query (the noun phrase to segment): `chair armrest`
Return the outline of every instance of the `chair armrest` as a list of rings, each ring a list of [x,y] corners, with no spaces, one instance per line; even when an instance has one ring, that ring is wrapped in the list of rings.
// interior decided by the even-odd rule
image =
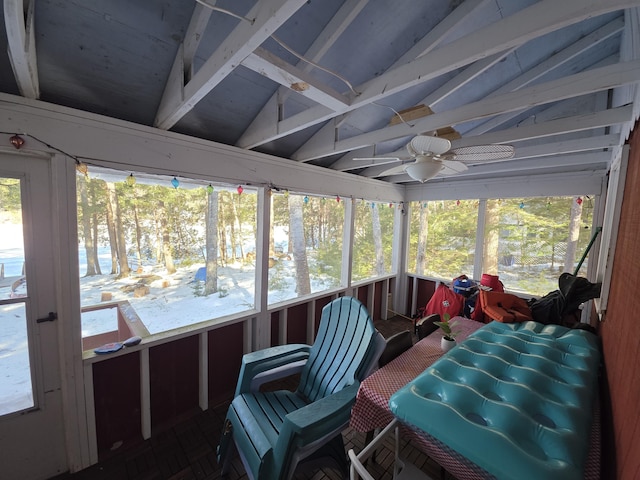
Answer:
[[[350,419],[352,407],[360,384],[356,383],[334,393],[286,415],[277,443],[283,448],[290,444],[292,437],[297,445],[303,446],[324,437],[335,435],[346,427]]]
[[[236,390],[234,397],[244,393],[254,392],[259,388],[262,383],[293,374],[299,372],[307,361],[311,347],[306,344],[291,344],[272,347],[243,355],[242,363]]]

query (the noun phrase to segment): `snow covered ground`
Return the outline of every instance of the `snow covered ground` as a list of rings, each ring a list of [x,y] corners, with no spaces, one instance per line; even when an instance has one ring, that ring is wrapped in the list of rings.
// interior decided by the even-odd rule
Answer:
[[[204,264],[194,264],[178,268],[176,273],[168,275],[163,266],[145,266],[142,272],[122,279],[110,274],[83,277],[79,279],[82,306],[101,304],[103,293],[110,293],[111,301],[128,300],[151,334],[157,333],[254,308],[255,269],[253,265],[237,263],[218,269],[218,292],[206,296],[202,295],[204,283],[196,280],[196,273]],[[0,415],[27,408],[33,405],[24,303],[12,303],[0,307]],[[21,226],[2,223],[0,227],[0,263],[5,263],[5,276],[16,278],[21,275],[24,258]],[[115,309],[110,308],[82,313],[82,337],[117,330],[117,319]],[[269,274],[278,275],[277,290],[269,293],[272,303],[296,297],[293,261],[283,257]],[[317,278],[312,283],[312,292],[329,289],[331,278]],[[145,281],[149,289],[148,294],[137,298],[131,289],[132,285]],[[110,258],[107,249],[102,249],[100,259],[102,272],[110,272]],[[10,298],[12,289],[11,282],[5,280],[4,287],[0,286],[0,298]],[[80,248],[80,273],[85,273],[84,249]],[[15,289],[14,294],[26,294],[26,284]]]

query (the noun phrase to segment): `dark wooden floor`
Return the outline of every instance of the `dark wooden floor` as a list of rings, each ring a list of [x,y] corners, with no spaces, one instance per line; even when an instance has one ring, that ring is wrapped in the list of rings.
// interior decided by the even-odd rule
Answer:
[[[55,476],[55,480],[179,480],[188,479],[209,480],[223,478],[230,480],[248,479],[239,457],[234,460],[232,471],[225,477],[221,476],[215,453],[228,405],[221,405],[198,414],[169,429],[153,434],[150,439],[126,450],[115,453],[112,457],[78,473]],[[393,440],[389,437],[377,454],[375,463],[369,462],[367,468],[374,478],[382,480],[392,479],[394,452]],[[403,442],[401,455],[420,468],[433,479],[440,479],[440,467],[410,444]],[[376,321],[376,327],[386,337],[403,330],[413,330],[413,321],[397,316],[385,321]],[[341,480],[344,476],[336,469],[326,467],[319,470],[298,469],[295,478],[313,480]],[[361,451],[365,442],[365,434],[348,428],[342,433],[347,450],[352,448],[357,452]]]

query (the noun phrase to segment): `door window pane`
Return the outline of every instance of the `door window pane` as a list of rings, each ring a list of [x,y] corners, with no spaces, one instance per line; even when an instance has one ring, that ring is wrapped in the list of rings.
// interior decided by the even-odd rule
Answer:
[[[23,303],[0,305],[0,415],[6,414],[30,408],[34,406],[29,353],[28,347],[25,304]]]
[[[34,403],[26,314],[27,284],[24,272],[25,254],[23,235],[20,180],[10,178],[0,178],[0,415],[11,413],[33,407]]]

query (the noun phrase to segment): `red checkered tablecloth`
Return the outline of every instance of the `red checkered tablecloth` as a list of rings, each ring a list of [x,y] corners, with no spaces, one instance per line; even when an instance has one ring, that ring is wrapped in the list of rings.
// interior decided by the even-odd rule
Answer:
[[[390,398],[395,392],[415,378],[443,354],[440,344],[443,332],[439,329],[418,342],[414,346],[380,369],[363,381],[359,389],[351,415],[350,426],[361,433],[384,427],[394,418],[389,409],[388,403]],[[451,321],[456,323],[454,330],[458,331],[457,341],[461,341],[484,324],[462,317],[454,317]]]
[[[351,414],[350,427],[361,432],[369,432],[379,428],[383,428],[394,419],[388,405],[389,399],[395,392],[412,380],[443,355],[440,345],[442,331],[438,329],[363,381],[359,389]],[[485,480],[493,477],[469,460],[425,432],[418,432],[403,424],[402,428],[404,436],[409,439],[420,449],[457,478],[461,480]],[[584,480],[596,480],[600,479],[601,443],[599,402],[596,398],[590,441],[590,450],[585,467]],[[452,320],[458,321],[456,329],[460,331],[457,340],[462,341],[484,324],[462,317],[456,317]]]

